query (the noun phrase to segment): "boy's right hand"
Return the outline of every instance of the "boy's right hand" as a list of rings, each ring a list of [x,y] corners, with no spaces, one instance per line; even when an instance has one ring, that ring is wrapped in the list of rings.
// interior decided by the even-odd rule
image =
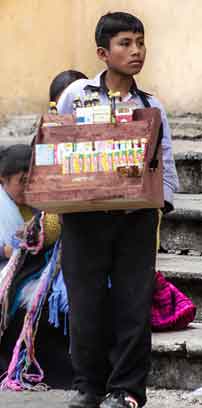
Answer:
[[[5,245],[4,248],[4,253],[5,257],[9,259],[11,257],[13,250],[13,248],[9,245]]]

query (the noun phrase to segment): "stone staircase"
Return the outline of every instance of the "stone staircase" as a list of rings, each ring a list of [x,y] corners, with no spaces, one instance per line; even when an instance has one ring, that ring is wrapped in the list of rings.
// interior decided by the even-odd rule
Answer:
[[[198,115],[189,115],[184,117],[170,119],[173,139],[173,146],[180,183],[179,193],[175,195],[175,211],[165,216],[162,221],[161,234],[161,249],[157,261],[157,269],[161,270],[165,277],[191,298],[197,306],[197,312],[195,322],[186,330],[176,332],[154,333],[152,340],[152,366],[149,381],[152,386],[160,388],[192,390],[202,386],[202,176],[202,117]]]
[[[192,298],[197,306],[196,321],[185,331],[158,333],[154,333],[152,340],[152,366],[148,383],[153,387],[180,390],[192,390],[202,386],[202,176],[202,115],[187,115],[169,118],[172,131],[174,152],[180,183],[180,191],[175,196],[175,211],[165,216],[162,221],[161,234],[161,249],[157,261],[157,268],[174,284]],[[0,145],[6,146],[15,143],[30,143],[36,131],[36,125],[39,119],[37,115],[2,118],[0,122]]]

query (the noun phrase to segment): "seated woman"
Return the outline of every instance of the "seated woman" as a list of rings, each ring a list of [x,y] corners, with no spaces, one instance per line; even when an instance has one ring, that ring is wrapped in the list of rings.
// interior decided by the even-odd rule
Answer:
[[[6,149],[2,149],[0,152],[0,176],[1,174],[0,183],[0,206],[1,210],[0,217],[0,268],[2,268],[10,257],[12,253],[12,248],[11,244],[12,238],[15,232],[24,225],[23,210],[22,206],[22,213],[16,204],[20,204],[23,197],[24,183],[25,180],[24,175],[28,168],[31,155],[30,147],[26,145],[19,145]],[[29,209],[28,214],[24,213],[24,217],[32,217],[32,211]],[[18,159],[16,162],[16,155]]]
[[[15,364],[11,361],[9,368],[12,370],[8,377],[2,384],[2,388],[20,388],[20,382],[15,383],[16,375],[17,361],[24,345],[28,330],[32,330],[30,341],[33,340],[34,335],[33,331],[36,326],[36,322],[40,315],[52,281],[56,274],[56,263],[58,256],[54,251],[55,242],[59,239],[61,230],[58,216],[54,214],[44,214],[23,204],[24,200],[24,187],[26,180],[32,151],[30,146],[26,145],[15,145],[0,151],[0,206],[1,210],[0,215],[0,248],[1,252],[0,263],[1,267],[0,276],[0,301],[1,305],[0,322],[0,336],[6,329],[9,322],[15,326],[19,319],[10,320],[22,306],[26,306],[26,318],[32,314],[36,321],[30,321],[30,325],[26,328],[25,322],[21,322],[22,328],[18,342],[20,338],[22,347],[18,350],[14,348],[15,360]],[[17,340],[14,332],[14,336],[8,336],[9,330],[7,336],[3,338],[1,348],[8,349],[11,342],[14,345],[11,337]],[[38,380],[43,377],[41,370],[36,361],[35,363],[41,375],[35,378]],[[21,238],[16,239],[15,235],[21,229]],[[31,353],[31,345],[26,344],[28,354]],[[22,249],[19,245],[20,242],[26,244]],[[32,220],[28,228],[25,224]],[[32,363],[36,360],[32,353]],[[56,258],[52,263],[53,254]],[[34,235],[36,235],[36,242],[34,242]],[[18,323],[18,336],[20,330]],[[54,264],[55,268],[49,269]]]

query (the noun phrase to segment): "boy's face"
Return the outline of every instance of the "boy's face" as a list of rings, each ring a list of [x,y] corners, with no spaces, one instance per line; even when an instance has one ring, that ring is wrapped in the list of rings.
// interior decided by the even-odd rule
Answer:
[[[123,75],[133,75],[138,74],[141,70],[143,66],[145,58],[146,52],[144,41],[144,35],[141,33],[135,33],[128,31],[130,32],[119,32],[116,36],[112,37],[110,41],[110,45],[109,49],[98,47],[97,52],[100,59],[107,64],[108,68],[113,71]]]

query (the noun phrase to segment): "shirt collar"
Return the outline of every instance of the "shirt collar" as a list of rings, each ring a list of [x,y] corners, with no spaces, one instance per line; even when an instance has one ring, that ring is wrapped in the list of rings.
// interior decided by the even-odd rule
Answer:
[[[85,86],[84,90],[98,91],[102,91],[104,93],[108,96],[109,89],[107,88],[105,80],[105,76],[107,71],[105,70],[98,74],[93,80],[89,80],[87,85]],[[133,81],[131,87],[129,91],[130,94],[135,95],[137,90],[137,86],[135,81],[133,77]]]

